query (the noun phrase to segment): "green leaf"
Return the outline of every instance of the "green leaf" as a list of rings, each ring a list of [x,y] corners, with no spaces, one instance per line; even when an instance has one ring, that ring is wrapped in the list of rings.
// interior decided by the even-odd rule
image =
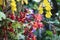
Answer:
[[[58,35],[55,34],[55,36],[54,34],[51,40],[57,40],[58,39]]]
[[[20,23],[16,22],[13,22],[12,25],[13,28],[20,28]]]
[[[60,28],[56,27],[56,31],[60,31]]]
[[[12,20],[9,18],[6,19],[11,22],[15,22],[15,20]]]
[[[2,11],[2,7],[0,5],[0,11]]]
[[[35,9],[38,9],[38,7],[35,3],[33,8]]]
[[[57,20],[54,21],[55,24],[59,24],[59,21]]]
[[[47,40],[51,40],[51,37],[48,36],[44,39]]]
[[[60,2],[60,0],[55,0],[58,2]]]
[[[46,33],[46,35],[51,36],[53,35],[52,31],[47,30]]]

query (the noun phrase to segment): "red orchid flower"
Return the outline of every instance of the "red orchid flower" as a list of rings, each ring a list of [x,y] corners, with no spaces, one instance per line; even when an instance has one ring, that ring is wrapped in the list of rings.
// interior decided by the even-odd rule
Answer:
[[[40,21],[42,21],[42,15],[38,14],[35,14],[35,20]]]
[[[14,14],[9,14],[8,17],[13,20],[17,19],[16,18]]]
[[[28,35],[29,31],[29,28],[26,27],[24,30],[24,35]]]
[[[38,24],[39,23],[35,22],[33,24],[33,29],[37,29],[38,28]]]
[[[20,12],[20,18],[24,18],[26,15],[26,13],[24,12]]]
[[[35,34],[32,39],[33,40],[37,40]]]
[[[43,28],[44,26],[42,22],[38,22],[38,26],[39,28]]]
[[[8,30],[9,31],[14,33],[14,29],[11,27],[9,27]]]
[[[37,22],[36,20],[33,24],[33,29],[37,30],[35,29],[39,28],[43,28],[44,26],[42,22]]]
[[[24,12],[20,12],[20,18],[19,16],[18,21],[25,22],[26,17],[26,13]]]

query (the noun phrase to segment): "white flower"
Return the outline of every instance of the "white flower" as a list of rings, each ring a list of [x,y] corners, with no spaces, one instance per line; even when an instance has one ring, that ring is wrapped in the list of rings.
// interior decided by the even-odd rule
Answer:
[[[3,19],[1,18],[6,19],[6,15],[2,12],[0,12],[0,20],[1,20]]]
[[[59,14],[60,13],[56,13],[57,17]]]
[[[29,8],[28,11],[27,15],[32,14],[33,14],[33,10]]]

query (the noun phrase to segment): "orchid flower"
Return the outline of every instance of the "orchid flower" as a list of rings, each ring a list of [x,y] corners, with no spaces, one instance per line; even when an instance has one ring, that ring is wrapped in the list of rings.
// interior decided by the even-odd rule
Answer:
[[[35,20],[40,21],[42,21],[43,18],[42,15],[38,14],[35,14]]]
[[[14,13],[14,11],[17,11],[16,4],[15,0],[11,0],[11,4],[10,2],[12,13]]]
[[[46,18],[51,18],[52,15],[51,10],[52,8],[49,2],[47,1],[49,0],[44,0],[43,2],[45,6],[46,12],[46,16],[45,14]]]

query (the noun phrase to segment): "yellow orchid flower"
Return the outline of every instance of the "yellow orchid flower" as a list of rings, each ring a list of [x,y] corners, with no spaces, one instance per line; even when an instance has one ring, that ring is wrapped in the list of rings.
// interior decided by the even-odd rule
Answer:
[[[15,0],[11,0],[11,4],[10,2],[12,12],[15,13],[13,12],[17,10],[16,5],[16,4]]]
[[[45,6],[50,6],[50,3],[48,1],[46,5],[44,2]]]
[[[46,6],[46,4],[51,4],[47,1],[49,0],[43,0],[43,2]]]
[[[50,8],[52,7],[47,5],[45,8],[47,11],[51,11],[52,8]]]
[[[51,15],[47,14],[46,15],[45,14],[46,18],[51,18]]]
[[[38,11],[39,9],[39,14],[43,14],[43,9],[42,2],[39,6]]]
[[[51,18],[52,15],[51,10],[52,8],[49,2],[47,1],[49,0],[43,0],[43,4],[45,5],[46,12],[46,16],[45,14],[46,18]]]
[[[50,11],[52,9],[49,2],[47,1],[49,0],[44,0],[43,2],[45,6],[45,9]]]
[[[11,2],[11,6],[14,7],[16,6],[15,2]]]
[[[43,0],[43,3],[46,4],[48,3],[48,0]]]
[[[49,11],[48,11],[45,13],[51,15],[53,14]]]
[[[43,14],[43,13],[42,9],[40,12],[39,10],[39,14]]]
[[[3,0],[0,0],[0,5],[3,5]]]
[[[46,18],[51,18],[52,14],[50,11],[45,13],[47,14],[46,15],[45,14]]]

